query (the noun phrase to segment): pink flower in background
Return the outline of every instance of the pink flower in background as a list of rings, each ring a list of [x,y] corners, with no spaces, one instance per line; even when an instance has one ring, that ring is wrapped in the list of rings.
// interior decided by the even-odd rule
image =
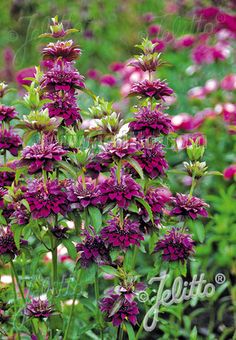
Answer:
[[[206,145],[207,142],[205,137],[202,133],[198,132],[195,133],[191,134],[184,134],[178,137],[177,136],[176,143],[177,149],[180,150],[186,149],[186,147],[191,145],[193,140],[195,143],[197,140],[199,145]]]
[[[100,72],[98,70],[94,69],[89,69],[87,72],[87,77],[94,80],[98,80],[100,77]]]
[[[226,180],[230,180],[233,179],[236,174],[236,164],[233,164],[231,165],[224,170],[223,175],[224,173],[224,177]]]
[[[142,17],[143,21],[146,23],[152,23],[150,22],[154,21],[155,17],[153,13],[151,12],[146,12],[148,13],[144,13]]]
[[[198,86],[193,88],[188,91],[188,95],[189,99],[198,99],[200,100],[205,99],[206,95],[206,91],[205,91],[204,87],[202,87]]]
[[[163,52],[165,50],[166,46],[166,42],[163,40],[156,38],[154,39],[152,39],[152,43],[156,43],[154,44],[158,43],[157,44],[154,49],[154,52]]]
[[[34,78],[35,76],[36,71],[35,67],[29,67],[31,68],[26,68],[22,69],[16,73],[16,82],[20,85],[29,85],[31,84],[31,80],[25,78]]]
[[[100,80],[100,84],[110,87],[112,87],[116,85],[117,81],[115,77],[113,75],[109,74],[104,74],[106,75],[101,76]]]
[[[192,128],[194,129],[198,129],[207,119],[215,119],[217,114],[216,113],[213,109],[207,108],[202,111],[197,112],[193,118],[192,124]]]
[[[204,86],[205,93],[208,95],[209,94],[216,91],[217,90],[219,86],[219,82],[215,79],[210,79],[208,80],[207,80]]]
[[[193,126],[193,117],[186,113],[182,113],[178,115],[176,115],[171,119],[172,125],[176,131],[181,130],[192,130]]]
[[[177,39],[176,39],[174,47],[177,49],[188,48],[188,47],[192,47],[195,41],[195,36],[190,34],[186,34],[188,35],[185,35]]]
[[[161,30],[161,26],[159,25],[154,24],[148,27],[148,34],[151,36],[155,36],[159,34]]]
[[[112,72],[120,72],[125,66],[125,64],[121,62],[114,62],[110,64],[109,67]]]
[[[226,76],[222,79],[221,84],[221,88],[226,91],[232,91],[236,90],[236,74],[230,74]]]

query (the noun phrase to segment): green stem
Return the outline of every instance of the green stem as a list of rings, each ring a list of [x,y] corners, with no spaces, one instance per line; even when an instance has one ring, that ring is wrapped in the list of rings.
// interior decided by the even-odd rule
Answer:
[[[132,266],[133,270],[135,267],[138,250],[138,247],[136,246],[134,246],[134,250],[132,260]]]
[[[118,328],[117,335],[117,340],[123,340],[123,331],[122,326],[121,324]]]
[[[121,174],[122,162],[120,161],[117,165],[117,171],[116,172],[118,185],[119,184],[121,183]]]
[[[197,182],[195,179],[195,177],[193,174],[191,188],[190,189],[189,196],[192,197],[194,189],[195,189]]]
[[[100,312],[98,304],[99,298],[99,283],[98,272],[96,269],[96,272],[94,284],[94,288],[96,301],[97,307],[97,322],[99,323],[100,327],[100,339],[103,340],[103,325],[101,312]]]
[[[119,213],[120,217],[119,215],[120,219],[120,228],[123,229],[124,219],[124,212],[122,208],[119,209]]]
[[[4,161],[4,165],[6,165],[7,161],[6,150],[4,150],[4,155],[3,153]]]
[[[76,284],[74,292],[73,300],[71,308],[68,322],[63,339],[63,340],[67,340],[68,338],[69,329],[70,329],[73,317],[73,315],[75,307],[75,303],[78,293],[80,286],[79,287],[81,272],[82,272],[80,269],[79,271],[76,278]]]
[[[137,333],[136,332],[135,340],[138,340],[140,335],[141,335],[141,333],[143,329],[143,322],[142,322]]]
[[[21,286],[19,278],[15,269],[15,267],[13,261],[11,261],[11,265],[13,273],[17,283],[17,285],[19,289],[22,299],[24,302],[25,304],[25,300],[24,293]]]
[[[56,240],[55,241],[52,235],[51,238],[51,243],[52,261],[52,280],[53,294],[54,296],[57,292],[57,288],[55,286],[57,283],[57,245],[55,244]]]

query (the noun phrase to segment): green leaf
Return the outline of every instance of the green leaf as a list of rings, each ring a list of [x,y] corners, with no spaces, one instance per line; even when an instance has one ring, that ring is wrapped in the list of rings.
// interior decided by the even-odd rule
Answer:
[[[88,207],[89,214],[91,218],[93,227],[94,227],[97,232],[99,231],[102,225],[102,215],[99,209],[93,206],[89,206],[91,207]]]
[[[129,340],[134,340],[135,338],[135,334],[133,328],[131,324],[127,322],[125,322],[125,324],[128,335]]]
[[[61,169],[65,171],[65,175],[66,173],[67,171],[73,178],[77,179],[77,174],[76,170],[72,165],[65,161],[58,161],[57,163],[60,167]]]
[[[118,271],[114,268],[110,266],[106,265],[100,267],[104,272],[108,274],[117,276],[118,277],[120,276]]]
[[[67,249],[69,256],[74,260],[76,260],[77,255],[77,251],[75,246],[70,240],[66,239],[65,238],[62,242],[63,244]]]
[[[58,314],[53,314],[49,316],[48,320],[50,328],[51,329],[55,330],[58,329],[62,330],[63,328],[63,319],[61,315],[62,314],[56,313]]]
[[[154,225],[153,215],[150,205],[149,206],[148,202],[141,198],[136,197],[135,200],[139,202],[139,203],[143,205],[147,212],[150,218],[150,219]]]
[[[6,218],[5,220],[4,216],[2,216],[2,212],[0,212],[0,224],[7,225]]]
[[[144,178],[143,171],[138,162],[135,160],[131,158],[127,158],[126,160],[136,171],[142,179]]]
[[[196,235],[197,235],[198,239],[201,243],[203,243],[205,239],[205,228],[203,224],[199,219],[198,221],[194,221],[192,222],[194,226],[194,230]]]
[[[195,325],[194,327],[190,334],[190,340],[197,340],[197,329]]]
[[[17,249],[21,248],[20,247],[20,239],[22,234],[23,228],[17,225],[12,225],[11,228],[12,232],[13,230],[14,239]]]
[[[139,210],[137,206],[134,202],[133,202],[129,205],[128,210],[134,213],[138,213]]]

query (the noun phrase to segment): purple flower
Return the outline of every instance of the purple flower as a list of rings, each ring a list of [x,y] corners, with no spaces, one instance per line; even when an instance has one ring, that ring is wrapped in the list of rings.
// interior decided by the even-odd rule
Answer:
[[[111,294],[111,295],[102,299],[100,303],[100,307],[101,311],[105,313],[108,320],[108,321],[112,321],[113,325],[118,327],[119,326],[125,321],[129,321],[131,324],[135,325],[137,322],[137,317],[136,317],[139,313],[138,306],[137,308],[137,303],[134,301],[129,302],[129,301],[122,296],[121,296],[117,294]]]
[[[114,161],[119,161],[119,160],[127,158],[136,154],[140,150],[140,146],[138,142],[134,139],[131,139],[127,141],[118,140],[116,143],[113,142],[106,144],[104,148],[103,147],[103,152],[99,153],[95,158],[103,164],[106,163],[111,163]]]
[[[93,263],[95,263],[99,265],[106,263],[108,263],[110,258],[109,255],[109,250],[100,236],[94,235],[90,235],[88,231],[86,230],[85,229],[84,234],[85,237],[82,243],[78,243],[76,247],[77,251],[80,252],[80,257],[79,261],[80,261],[82,267],[86,268],[87,267]],[[90,228],[93,232],[94,234],[94,230],[91,226]]]
[[[13,223],[20,225],[24,225],[28,224],[30,219],[30,215],[25,206],[20,202],[15,202],[14,204],[13,202],[12,208],[15,210],[11,213],[10,218]]]
[[[53,235],[58,239],[65,239],[69,236],[66,234],[69,229],[68,227],[64,227],[56,226],[50,229]]]
[[[139,164],[145,174],[149,177],[153,179],[158,177],[159,176],[164,174],[166,169],[168,168],[168,164],[164,157],[165,153],[163,150],[163,145],[159,143],[158,143],[147,145],[143,144],[142,147],[141,152],[142,152],[139,156],[135,156],[133,157]]]
[[[105,75],[103,75],[100,79],[100,83],[103,85],[110,87],[112,87],[116,85],[116,79],[113,75],[107,74]]]
[[[66,61],[70,62],[73,60],[77,59],[81,52],[80,48],[78,46],[74,45],[72,40],[67,40],[69,41],[58,41],[55,43],[50,43],[44,48],[42,52],[44,61],[45,60],[50,60],[55,61],[59,58],[61,58]]]
[[[120,208],[127,209],[131,202],[137,197],[143,197],[142,187],[134,181],[130,175],[125,174],[121,174],[120,182],[119,183],[115,175],[115,171],[112,171],[111,177],[107,179],[102,183],[98,186],[99,197],[94,201],[103,205],[108,203],[115,202]]]
[[[194,242],[189,234],[184,234],[180,233],[177,229],[173,228],[172,230],[156,243],[155,250],[153,251],[158,252],[160,251],[162,253],[162,257],[164,261],[178,261],[180,260],[183,264],[194,252]]]
[[[42,300],[39,298],[33,298],[31,302],[27,304],[23,312],[24,312],[24,315],[31,317],[43,319],[44,318],[48,318],[53,312],[52,305],[49,305],[49,304],[48,300]]]
[[[120,221],[119,218],[115,218],[107,222],[108,223],[107,227],[103,228],[101,231],[101,237],[104,241],[107,244],[113,247],[119,247],[123,249],[127,248],[131,245],[135,245],[140,246],[140,241],[144,239],[141,231],[139,228],[139,224],[137,221],[133,221],[127,218],[124,219],[124,221],[123,225],[120,225]]]
[[[15,256],[19,254],[19,250],[17,248],[14,240],[14,236],[9,226],[5,228],[1,227],[0,230],[0,255],[5,255],[9,256],[13,259]],[[27,241],[21,239],[20,242],[21,245],[27,244]]]
[[[161,214],[166,203],[170,201],[172,195],[170,191],[166,188],[162,187],[154,188],[151,187],[147,192],[145,198],[145,199],[149,204],[154,214]]]
[[[86,174],[92,178],[94,179],[98,177],[101,172],[106,172],[109,166],[109,162],[104,162],[104,159],[102,163],[100,163],[101,159],[97,157],[94,157],[86,166]]]
[[[41,86],[44,90],[49,92],[60,91],[73,91],[73,93],[76,88],[84,88],[85,86],[83,81],[84,77],[80,75],[76,69],[72,66],[72,63],[66,62],[61,61],[63,60],[58,60],[51,69],[46,72],[42,78],[41,82]]]
[[[51,214],[59,214],[65,215],[69,209],[69,203],[67,199],[66,193],[63,189],[64,187],[63,183],[56,180],[47,180],[45,184],[42,179],[34,179],[33,181],[29,182],[27,192],[26,190],[25,197],[29,204],[33,219],[46,218]]]
[[[160,79],[152,81],[145,79],[145,80],[133,84],[129,93],[130,96],[148,97],[152,97],[156,99],[157,100],[164,100],[164,98],[162,97],[169,96],[173,93],[173,90],[167,86],[167,85],[164,81],[158,80]]]
[[[18,151],[22,144],[22,140],[21,139],[18,135],[14,133],[12,129],[6,130],[8,129],[3,129],[1,125],[0,128],[0,149],[7,150],[14,156],[16,156],[18,155]]]
[[[52,117],[57,117],[62,118],[65,125],[68,126],[76,123],[77,121],[82,122],[82,119],[80,113],[80,109],[77,105],[76,99],[72,91],[67,92],[63,92],[59,91],[57,92],[52,92],[46,95],[45,99],[49,99],[52,101],[46,104],[45,104],[44,108],[48,108],[49,116]]]
[[[8,186],[12,186],[11,185],[15,179],[15,172],[7,171],[0,171],[0,187]],[[10,167],[12,166],[8,163],[7,165],[6,163],[6,167]],[[1,168],[4,165],[0,165]]]
[[[16,112],[14,107],[4,106],[6,105],[0,105],[0,121],[3,121],[8,122],[14,118],[17,114],[17,112]]]
[[[35,144],[32,146],[28,146],[23,149],[21,161],[20,160],[19,165],[28,165],[28,170],[29,174],[31,174],[44,170],[52,173],[54,166],[54,162],[62,160],[62,156],[67,153],[57,142],[51,143],[45,140],[42,144]]]
[[[135,120],[128,124],[131,131],[140,138],[146,138],[154,136],[158,136],[161,134],[167,135],[171,132],[173,128],[172,126],[171,119],[168,114],[165,114],[159,111],[159,106],[158,104],[154,110],[152,110],[148,107],[141,107],[135,115]]]
[[[176,197],[172,198],[172,201],[174,205],[174,207],[169,214],[174,215],[186,217],[190,217],[192,219],[196,219],[198,214],[199,215],[203,215],[202,216],[207,218],[208,214],[205,208],[210,206],[201,199],[200,198],[188,195],[178,193],[177,192]]]
[[[89,182],[86,182],[85,189],[82,184],[79,180],[75,183],[71,182],[68,188],[68,192],[67,196],[69,201],[72,202],[71,208],[74,209],[78,209],[82,211],[86,208],[91,205],[97,205],[97,203],[95,199],[98,197],[98,193],[96,188],[94,184]]]
[[[7,192],[7,190],[1,187],[0,188],[0,209],[3,209],[4,207],[4,196]]]

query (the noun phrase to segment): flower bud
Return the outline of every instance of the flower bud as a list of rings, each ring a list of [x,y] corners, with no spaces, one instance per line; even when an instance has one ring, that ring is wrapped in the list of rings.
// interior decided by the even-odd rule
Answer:
[[[203,156],[205,151],[205,147],[203,145],[199,145],[196,139],[196,142],[192,141],[192,145],[188,146],[186,150],[187,152],[188,158],[189,156],[190,161],[197,161],[201,160]]]
[[[201,162],[197,161],[193,163],[190,160],[189,164],[188,162],[184,162],[184,166],[186,169],[188,173],[191,177],[196,177],[194,178],[198,179],[202,177],[207,173],[207,169],[206,162]]]

